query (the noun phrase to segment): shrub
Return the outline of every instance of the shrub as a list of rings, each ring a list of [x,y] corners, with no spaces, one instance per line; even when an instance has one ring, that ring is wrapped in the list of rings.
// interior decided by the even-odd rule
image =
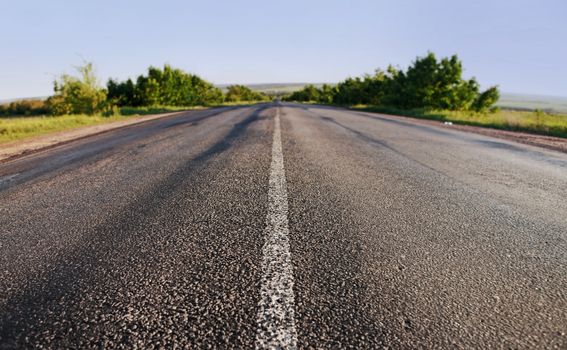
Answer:
[[[492,87],[478,95],[472,106],[474,110],[483,112],[491,109],[493,105],[497,102],[500,97],[499,91],[496,87]]]
[[[100,87],[97,81],[92,63],[86,63],[82,66],[75,67],[80,75],[79,77],[63,74],[59,80],[54,81],[54,88],[55,94],[46,101],[50,109],[52,114],[58,115],[65,114],[84,114],[91,115],[101,112],[106,106],[106,91]]]

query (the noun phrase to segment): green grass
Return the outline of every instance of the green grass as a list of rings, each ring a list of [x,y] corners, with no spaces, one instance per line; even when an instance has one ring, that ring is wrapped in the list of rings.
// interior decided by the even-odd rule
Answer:
[[[87,126],[122,120],[126,118],[122,116],[112,116],[108,117],[100,116],[74,115],[66,115],[62,116],[50,116],[28,117],[18,117],[0,118],[0,144],[8,142],[45,134]]]
[[[482,113],[455,111],[423,110],[404,110],[362,105],[350,107],[359,110],[412,117],[417,118],[452,122],[456,124],[460,124],[516,131],[520,131],[538,134],[567,138],[567,114],[550,114],[539,111],[530,111],[500,110],[493,113]]]
[[[0,117],[0,144],[12,141],[20,140],[36,136],[73,129],[81,127],[101,124],[124,120],[136,116],[156,114],[179,111],[189,109],[186,107],[166,107],[123,107],[119,109],[119,114],[111,116],[93,115],[95,116],[85,115],[42,116],[22,117]]]

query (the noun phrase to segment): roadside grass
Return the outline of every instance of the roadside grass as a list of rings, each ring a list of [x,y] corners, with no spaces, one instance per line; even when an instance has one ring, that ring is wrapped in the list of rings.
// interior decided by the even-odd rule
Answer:
[[[201,106],[193,107],[183,107],[159,106],[157,107],[123,107],[116,110],[114,115],[107,116],[99,115],[74,115],[52,116],[32,116],[0,117],[0,145],[8,142],[26,139],[36,136],[57,132],[75,129],[81,127],[89,126],[119,121],[138,116],[176,112],[180,111],[201,109],[206,108]],[[227,103],[208,107],[215,107],[245,105],[250,105],[254,102],[243,102],[241,103]]]
[[[504,109],[493,112],[482,113],[474,112],[435,110],[406,110],[364,105],[350,106],[351,109],[388,114],[405,116],[423,119],[452,122],[458,124],[493,128],[497,129],[526,132],[545,135],[567,138],[567,114],[551,114],[540,111],[526,111],[508,110]]]
[[[23,117],[4,117],[0,118],[0,144],[50,133],[73,129],[81,127],[122,120],[126,117],[120,116],[107,116],[71,115],[64,115],[62,116],[45,116]]]

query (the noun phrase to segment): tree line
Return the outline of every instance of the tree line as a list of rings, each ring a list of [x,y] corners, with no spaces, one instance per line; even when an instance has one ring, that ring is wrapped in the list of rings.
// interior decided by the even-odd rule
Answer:
[[[115,113],[118,106],[144,107],[165,106],[187,107],[201,105],[205,106],[219,104],[224,102],[267,101],[271,97],[242,85],[233,85],[228,87],[226,93],[211,83],[194,74],[190,74],[166,64],[163,68],[149,67],[146,74],[139,75],[135,80],[129,79],[122,81],[111,79],[106,83],[106,87],[101,86],[95,74],[92,62],[77,67],[78,76],[63,74],[54,83],[54,94],[45,101],[22,101],[0,106],[0,115],[75,114],[100,114]],[[358,105],[362,104],[403,109],[431,109],[485,111],[490,110],[499,99],[498,87],[491,87],[482,92],[475,78],[466,80],[462,77],[463,65],[456,55],[438,60],[430,51],[426,56],[417,58],[406,70],[398,69],[391,65],[385,70],[376,70],[374,74],[367,74],[361,77],[348,78],[335,85],[324,84],[320,87],[308,85],[283,99],[293,101],[345,105]]]
[[[249,102],[266,101],[270,99],[267,95],[254,91],[243,85],[228,85],[226,93],[211,83],[194,74],[190,74],[166,64],[163,68],[149,67],[147,73],[139,76],[135,80],[129,79],[122,81],[114,79],[109,79],[105,87],[101,86],[96,76],[92,62],[76,67],[78,76],[63,74],[54,83],[54,94],[44,101],[40,100],[26,100],[0,106],[0,115],[29,115],[50,114],[54,115],[75,114],[105,114],[116,113],[117,107],[144,107],[167,106],[183,107],[216,105],[225,102]]]
[[[313,85],[308,85],[286,97],[285,100],[291,101],[346,105],[357,105],[361,104],[406,109],[432,109],[484,111],[490,110],[498,100],[500,95],[496,85],[481,92],[479,82],[474,78],[466,80],[462,77],[463,65],[456,55],[438,60],[434,53],[430,52],[426,56],[417,58],[405,71],[391,65],[385,70],[376,70],[374,74],[360,77],[348,78],[334,86],[327,84],[317,87]]]

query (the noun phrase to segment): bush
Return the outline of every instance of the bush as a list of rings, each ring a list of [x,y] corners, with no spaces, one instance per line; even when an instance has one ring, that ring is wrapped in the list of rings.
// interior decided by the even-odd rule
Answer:
[[[491,87],[485,91],[480,94],[476,99],[473,104],[473,109],[477,111],[483,112],[489,110],[493,108],[492,106],[497,102],[500,96],[498,89],[495,87]]]
[[[76,77],[65,74],[61,76],[59,80],[54,82],[54,88],[55,94],[46,101],[50,109],[52,114],[58,115],[67,114],[83,114],[92,115],[101,112],[106,106],[106,91],[100,87],[97,81],[92,63],[86,63],[82,66],[76,67],[80,76]]]

